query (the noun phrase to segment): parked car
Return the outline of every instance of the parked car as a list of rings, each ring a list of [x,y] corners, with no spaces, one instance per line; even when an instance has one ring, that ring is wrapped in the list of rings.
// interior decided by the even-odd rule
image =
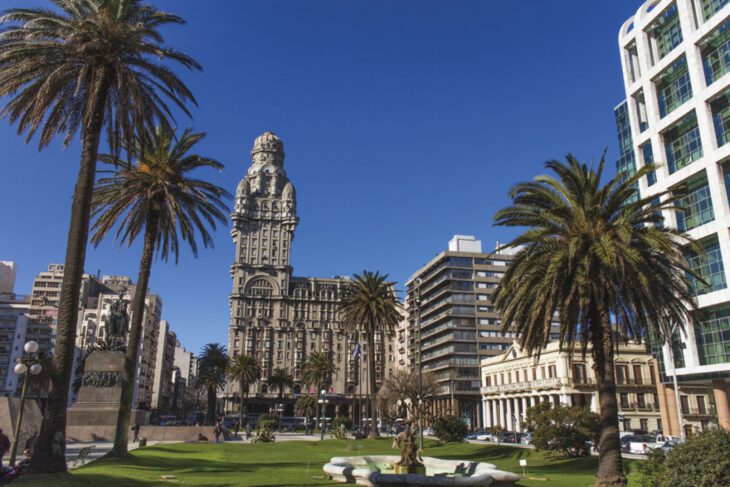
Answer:
[[[495,435],[488,433],[484,433],[476,436],[475,440],[484,441],[497,442],[499,438]]]
[[[502,443],[518,443],[518,438],[516,433],[512,432],[504,432],[501,434],[500,441]]]
[[[522,433],[518,434],[519,443],[527,445],[533,444],[533,440],[532,433],[526,432],[527,433]]]
[[[423,430],[423,434],[426,436],[434,436],[434,429],[429,427]]]

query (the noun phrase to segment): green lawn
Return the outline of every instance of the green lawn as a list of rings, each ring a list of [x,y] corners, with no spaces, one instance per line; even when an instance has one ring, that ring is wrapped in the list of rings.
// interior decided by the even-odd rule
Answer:
[[[129,460],[109,459],[103,458],[70,473],[61,475],[27,475],[13,484],[19,487],[76,486],[140,487],[154,485],[219,486],[223,487],[258,486],[341,485],[324,479],[322,466],[330,457],[363,454],[397,454],[390,447],[391,439],[357,441],[349,440],[330,440],[323,442],[292,441],[273,444],[166,444],[135,450]],[[523,480],[519,486],[568,487],[592,486],[598,458],[552,459],[533,450],[494,445],[456,444],[443,445],[427,444],[425,455],[435,457],[484,461],[495,464],[501,469],[520,473],[518,460],[525,457],[528,461],[528,475],[544,480]],[[632,486],[638,485],[635,461],[626,460]],[[161,481],[160,475],[175,475],[177,481]]]

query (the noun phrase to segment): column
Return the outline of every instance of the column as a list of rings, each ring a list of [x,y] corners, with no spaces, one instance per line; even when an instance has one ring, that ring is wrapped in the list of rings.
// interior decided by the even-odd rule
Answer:
[[[530,406],[529,403],[529,398],[528,396],[524,396],[522,397],[522,401],[523,409],[522,407],[523,413],[523,423],[526,419],[527,414],[527,410]]]
[[[713,382],[713,391],[717,415],[718,417],[718,422],[721,427],[726,430],[730,430],[730,404],[728,400],[728,391],[726,382],[722,379],[715,379]]]
[[[560,403],[564,405],[569,407],[573,404],[571,404],[571,399],[569,394],[561,394],[560,397]]]
[[[508,431],[514,431],[513,418],[512,398],[506,400],[506,424],[505,429]]]
[[[667,405],[667,424],[663,426],[665,435],[680,436],[680,428],[678,418],[678,413],[676,403],[675,391],[672,385],[665,385],[665,398]]]
[[[484,428],[487,429],[491,427],[491,417],[489,409],[489,403],[490,401],[485,399],[484,401],[483,399],[483,410],[484,424]]]

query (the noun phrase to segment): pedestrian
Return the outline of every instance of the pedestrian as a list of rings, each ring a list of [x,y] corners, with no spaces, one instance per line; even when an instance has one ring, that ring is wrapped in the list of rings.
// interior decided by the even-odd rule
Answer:
[[[239,420],[236,420],[234,424],[234,436],[237,437],[238,437],[239,432],[240,428],[240,424]]]
[[[219,443],[220,441],[221,430],[220,425],[216,425],[216,426],[213,432],[214,434],[216,443]]]
[[[3,432],[0,428],[0,469],[2,466],[2,459],[4,455],[8,452],[11,446],[11,443],[7,435],[6,436]]]
[[[133,434],[134,434],[133,438],[133,442],[135,442],[135,443],[139,441],[139,437],[140,427],[139,423],[135,423],[135,424],[132,428]]]
[[[249,440],[251,437],[252,429],[250,420],[246,425],[246,440]]]

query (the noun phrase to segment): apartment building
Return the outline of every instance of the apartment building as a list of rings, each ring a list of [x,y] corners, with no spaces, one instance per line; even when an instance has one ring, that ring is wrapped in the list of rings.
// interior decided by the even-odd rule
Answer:
[[[431,374],[440,385],[434,411],[439,415],[458,415],[474,426],[483,426],[483,421],[480,394],[480,361],[484,358],[503,354],[510,346],[515,337],[512,332],[501,334],[501,320],[491,301],[491,295],[513,259],[513,254],[498,249],[490,253],[483,253],[481,241],[472,236],[456,235],[449,241],[448,250],[440,253],[412,275],[407,282],[408,355],[410,368],[417,369],[419,365],[419,350],[423,371]]]
[[[177,341],[176,335],[171,329],[169,323],[165,320],[160,320],[159,333],[156,354],[152,395],[151,400],[151,408],[161,414],[168,412],[172,406],[172,400],[174,396],[174,384],[172,381],[175,353],[175,348]]]
[[[15,294],[14,287],[16,272],[16,267],[13,262],[5,261],[0,261],[0,395],[7,396],[15,394],[19,383],[19,378],[13,370],[17,360],[21,356],[26,339],[26,335],[29,318],[30,304],[30,296]]]
[[[713,405],[706,409],[715,411],[717,424],[730,430],[727,381],[730,377],[730,291],[725,263],[730,256],[730,111],[730,3],[726,0],[650,0],[641,5],[636,14],[625,22],[618,33],[626,100],[616,110],[622,152],[618,167],[619,172],[630,172],[646,164],[656,164],[658,168],[638,183],[641,197],[650,197],[661,192],[683,190],[681,205],[685,213],[664,212],[665,223],[686,232],[704,247],[706,253],[697,255],[688,250],[685,256],[692,267],[706,282],[694,282],[698,305],[704,312],[682,327],[668,343],[657,343],[659,374],[667,399],[676,397],[671,382],[675,374],[682,387],[694,391],[711,388]],[[682,426],[673,401],[668,401],[668,411],[675,414],[665,426],[667,432],[677,436]],[[670,343],[675,361],[670,360]],[[689,432],[691,425],[684,424],[684,429]]]

